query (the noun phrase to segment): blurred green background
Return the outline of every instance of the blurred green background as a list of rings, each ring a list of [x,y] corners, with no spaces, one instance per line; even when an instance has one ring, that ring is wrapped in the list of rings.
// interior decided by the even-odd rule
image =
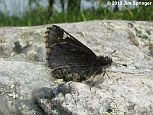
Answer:
[[[141,5],[138,6],[124,5],[121,6],[121,2],[118,0],[115,1],[111,0],[63,0],[26,0],[26,2],[20,2],[23,0],[16,2],[12,2],[10,3],[11,0],[7,0],[10,5],[7,4],[5,0],[0,0],[0,26],[30,26],[48,24],[54,23],[75,22],[85,21],[92,20],[126,20],[149,21],[153,21],[153,2],[152,4],[147,6]],[[137,2],[146,2],[144,1],[152,2],[152,0],[137,0]],[[107,5],[107,2],[110,2],[115,5]],[[24,10],[23,5],[27,4],[26,8]],[[19,11],[22,9],[22,12]],[[13,9],[10,8],[13,7]],[[131,0],[126,0],[129,1]]]

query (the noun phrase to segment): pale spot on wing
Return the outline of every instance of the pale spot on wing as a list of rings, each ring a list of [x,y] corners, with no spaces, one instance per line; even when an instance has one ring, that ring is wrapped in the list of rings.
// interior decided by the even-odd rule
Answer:
[[[70,39],[70,36],[64,32],[63,37],[63,39],[66,39],[68,36]]]

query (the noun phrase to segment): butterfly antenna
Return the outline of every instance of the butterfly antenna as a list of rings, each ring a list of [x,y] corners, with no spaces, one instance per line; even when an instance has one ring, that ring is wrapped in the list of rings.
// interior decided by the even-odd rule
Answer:
[[[120,65],[118,66],[122,66],[127,67],[128,65],[127,64],[123,64],[115,62],[112,63],[116,66]]]
[[[110,53],[107,57],[108,57],[117,51],[115,49],[114,51]]]

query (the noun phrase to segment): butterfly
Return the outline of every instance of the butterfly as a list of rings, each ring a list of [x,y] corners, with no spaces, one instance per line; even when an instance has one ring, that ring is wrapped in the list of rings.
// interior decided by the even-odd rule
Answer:
[[[86,46],[79,41],[63,29],[60,27],[56,25],[51,25],[53,26],[47,27],[45,34],[45,41],[47,58],[46,58],[48,66],[52,69],[53,69],[51,72],[52,76],[56,78],[62,79],[65,81],[76,81],[80,82],[88,79],[89,77],[94,76],[103,72],[105,72],[105,71],[107,67],[111,66],[112,62],[112,58],[111,58],[107,56],[96,56],[95,53]]]

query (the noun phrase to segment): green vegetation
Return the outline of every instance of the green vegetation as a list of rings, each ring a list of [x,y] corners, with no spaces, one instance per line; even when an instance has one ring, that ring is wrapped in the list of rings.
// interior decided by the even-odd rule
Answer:
[[[51,14],[48,13],[49,11],[47,7],[46,9],[39,6],[35,9],[31,9],[26,12],[25,13],[22,17],[13,16],[9,16],[6,14],[0,13],[0,26],[28,26],[39,25],[55,23],[73,22],[77,22],[91,20],[113,20],[136,20],[149,21],[153,21],[153,8],[152,6],[148,6],[146,7],[142,6],[138,8],[134,9],[127,9],[120,11],[113,11],[109,10],[106,8],[100,7],[97,9],[93,9],[93,8],[81,11],[77,9],[78,10],[73,11],[69,10],[65,12],[64,11],[59,13],[55,11]],[[52,7],[49,8],[52,9]]]

